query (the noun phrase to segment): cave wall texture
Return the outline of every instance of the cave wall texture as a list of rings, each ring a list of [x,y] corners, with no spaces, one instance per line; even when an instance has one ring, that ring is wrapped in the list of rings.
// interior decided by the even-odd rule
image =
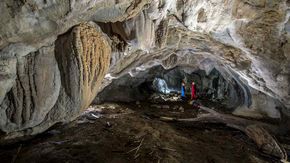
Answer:
[[[286,0],[117,0],[1,0],[0,6],[0,129],[7,134],[3,137],[7,139],[25,135],[33,135],[41,132],[56,123],[70,121],[80,114],[94,99],[98,93],[116,79],[128,74],[134,76],[143,71],[157,65],[162,65],[166,70],[179,66],[189,67],[191,71],[199,69],[209,73],[215,67],[227,80],[235,80],[245,92],[245,99],[244,104],[237,108],[234,114],[257,117],[262,116],[278,118],[283,114],[290,114],[290,45],[289,41],[290,23],[289,19],[290,11],[290,2]],[[277,111],[277,106],[283,108]]]

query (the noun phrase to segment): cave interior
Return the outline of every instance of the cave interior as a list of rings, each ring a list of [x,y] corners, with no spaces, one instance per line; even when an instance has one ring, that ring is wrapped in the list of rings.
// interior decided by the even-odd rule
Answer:
[[[118,162],[191,162],[195,163],[236,162],[288,162],[290,154],[290,7],[289,0],[125,0],[58,0],[1,0],[0,6],[0,162]],[[195,99],[191,98],[193,81],[195,85]],[[186,97],[181,97],[183,83]]]

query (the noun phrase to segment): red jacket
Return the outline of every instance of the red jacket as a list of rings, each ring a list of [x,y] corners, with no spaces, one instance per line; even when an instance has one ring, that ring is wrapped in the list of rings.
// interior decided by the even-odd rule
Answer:
[[[196,99],[196,93],[195,84],[192,84],[191,87],[191,98],[192,100]]]

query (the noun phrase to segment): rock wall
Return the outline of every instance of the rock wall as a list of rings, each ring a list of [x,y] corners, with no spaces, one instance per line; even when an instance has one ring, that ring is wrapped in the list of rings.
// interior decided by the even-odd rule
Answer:
[[[59,95],[60,87],[60,75],[56,61],[54,57],[54,46],[46,47],[39,50],[24,57],[19,58],[17,62],[17,76],[15,85],[12,88],[7,94],[0,108],[1,112],[1,120],[0,125],[2,130],[6,132],[21,130],[28,128],[33,127],[37,124],[41,123],[56,102]]]
[[[109,34],[120,36],[119,40],[125,42],[124,52],[114,51],[112,56],[114,61],[111,67],[108,79],[117,78],[127,73],[135,76],[145,69],[161,64],[164,68],[168,69],[178,66],[186,66],[190,67],[194,70],[199,69],[209,70],[213,67],[218,68],[222,67],[225,76],[230,76],[235,79],[242,88],[245,93],[245,108],[251,108],[257,110],[263,110],[262,104],[249,107],[256,98],[252,99],[250,89],[254,89],[278,101],[287,108],[289,108],[289,52],[284,50],[289,44],[288,40],[287,24],[289,17],[288,6],[285,1],[263,1],[263,3],[256,1],[244,1],[240,0],[224,1],[179,1],[170,0],[166,1],[156,1],[143,11],[144,19],[132,19],[118,24],[118,28],[125,32],[113,30]],[[155,30],[154,37],[156,42],[148,49],[139,46],[151,42],[147,39],[137,39],[139,34],[137,30],[131,30],[140,27],[134,24],[143,24],[139,21],[153,23],[154,28],[142,27],[147,30],[143,34],[149,35]],[[271,110],[275,112],[270,117],[279,117],[278,110],[270,104],[265,110]],[[288,109],[282,108],[283,114],[289,114]],[[114,23],[110,27],[114,29]],[[160,40],[162,40],[162,46],[160,46]],[[132,34],[137,37],[131,38]],[[250,109],[245,109],[246,113]]]
[[[84,23],[73,28],[67,33],[58,37],[55,43],[55,46],[45,47],[35,52],[20,58],[17,62],[17,74],[16,83],[7,94],[1,106],[1,130],[7,133],[6,137],[12,138],[18,136],[34,134],[41,132],[57,122],[63,122],[71,120],[80,114],[82,110],[88,107],[97,94],[100,85],[109,67],[111,50],[109,39],[101,33],[100,29],[94,23]]]
[[[17,1],[11,0],[4,0],[0,2],[1,17],[0,24],[0,63],[1,75],[6,77],[0,78],[1,85],[0,98],[0,104],[7,93],[13,86],[16,78],[16,63],[17,58],[27,55],[32,52],[34,52],[41,48],[54,44],[58,36],[68,31],[70,28],[83,22],[96,21],[101,22],[118,21],[122,21],[135,16],[150,0],[135,1],[133,0],[123,0],[119,1],[111,0],[85,0],[81,1],[71,0],[62,0],[54,1],[46,0],[42,1],[34,0]]]

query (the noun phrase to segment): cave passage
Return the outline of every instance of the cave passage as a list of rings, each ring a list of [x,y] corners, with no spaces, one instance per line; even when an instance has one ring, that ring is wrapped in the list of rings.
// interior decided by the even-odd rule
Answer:
[[[222,106],[224,110],[230,112],[239,106],[244,105],[244,94],[243,90],[234,79],[226,80],[216,68],[212,69],[208,74],[202,69],[188,71],[189,68],[185,67],[177,67],[167,70],[160,66],[155,66],[132,77],[128,74],[113,81],[99,93],[94,103],[100,104],[106,102],[131,102],[142,101],[153,102],[152,99],[154,96],[171,97],[171,101],[180,102],[182,101],[180,97],[181,89],[181,82],[184,81],[185,83],[186,96],[188,101],[190,100],[191,87],[191,83],[195,82],[197,101],[207,106],[214,105]],[[187,100],[182,102],[187,103]],[[169,99],[163,99],[167,101]]]
[[[28,163],[32,162],[49,163],[92,163],[128,163],[132,162],[169,163],[187,162],[192,163],[223,163],[227,162],[256,163],[289,162],[290,152],[290,0],[41,0],[1,0],[0,7],[0,163]],[[196,98],[191,98],[194,81]]]
[[[216,68],[207,73],[203,70],[192,70],[185,67],[177,67],[167,70],[160,66],[155,66],[132,77],[128,74],[113,81],[99,93],[92,105],[84,111],[80,117],[68,124],[57,124],[45,132],[19,146],[17,145],[7,146],[0,148],[0,158],[5,162],[9,162],[10,158],[14,156],[16,151],[20,151],[17,157],[19,162],[24,162],[35,160],[42,162],[80,161],[91,162],[157,162],[161,160],[165,162],[202,162],[206,160],[221,162],[230,162],[235,159],[239,162],[254,162],[258,160],[264,162],[278,161],[277,157],[271,155],[280,156],[276,153],[266,155],[260,152],[257,146],[248,133],[243,130],[228,127],[223,122],[205,123],[196,121],[192,123],[178,120],[189,120],[208,115],[213,111],[207,113],[198,107],[194,107],[190,100],[181,100],[180,95],[181,80],[186,82],[186,96],[190,98],[190,84],[193,80],[196,84],[197,101],[198,105],[214,108],[214,110],[225,114],[225,119],[237,107],[244,104],[244,92],[234,79],[230,80],[225,78]],[[213,114],[212,119],[224,114]],[[271,152],[275,149],[273,144]],[[258,134],[263,135],[263,131]],[[233,116],[228,118],[232,120]]]

